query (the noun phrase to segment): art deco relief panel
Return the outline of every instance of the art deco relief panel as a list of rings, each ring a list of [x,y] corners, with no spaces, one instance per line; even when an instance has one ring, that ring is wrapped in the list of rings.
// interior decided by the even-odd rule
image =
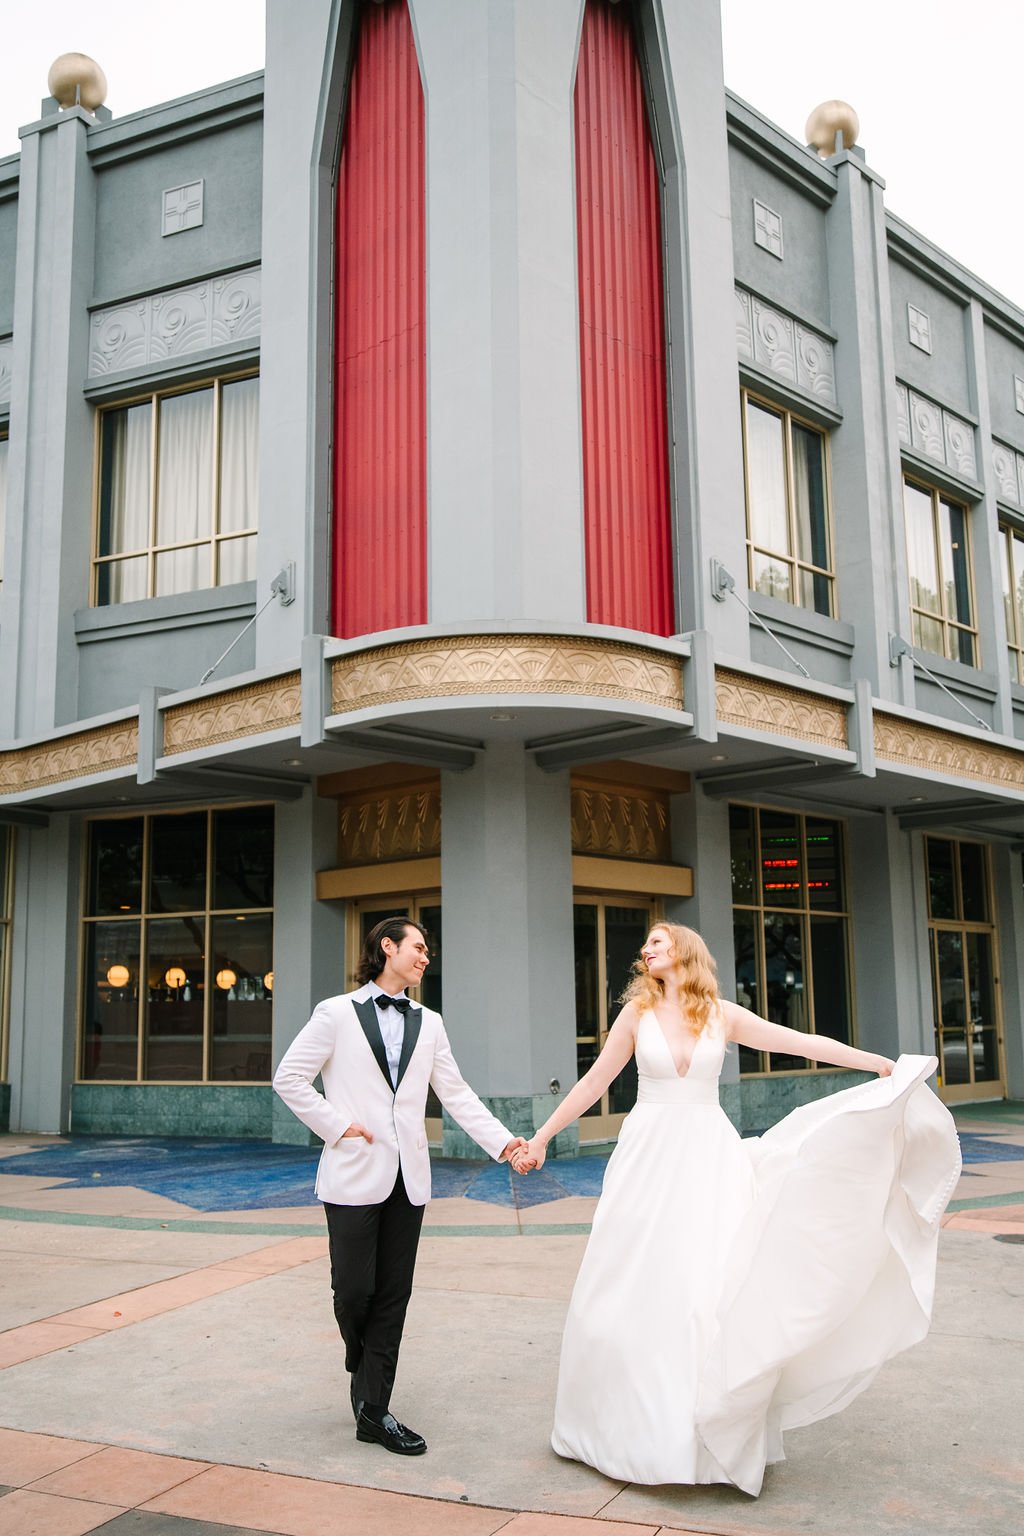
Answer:
[[[135,765],[138,751],[138,724],[132,719],[96,729],[58,738],[50,742],[0,754],[0,794],[9,795],[81,779]]]
[[[167,709],[163,717],[163,755],[168,756],[300,725],[301,718],[301,692],[300,673],[290,673],[269,681],[229,690],[213,696],[208,702],[195,700]]]
[[[992,466],[995,478],[998,497],[1019,507],[1024,505],[1024,455],[1010,447],[997,441],[992,442]]]
[[[847,704],[797,689],[718,668],[715,680],[718,719],[722,722],[846,750],[848,746]]]
[[[671,863],[671,845],[668,797],[665,793],[631,786],[611,786],[574,775],[571,787],[571,837],[573,853],[615,858]]]
[[[977,466],[974,429],[971,424],[902,384],[896,383],[898,436],[901,443],[959,475],[974,480],[977,476]]]
[[[874,719],[874,740],[876,756],[881,760],[974,781],[980,781],[1024,792],[1024,752],[1012,748],[986,744],[981,740],[955,735],[942,729],[879,714]]]
[[[683,710],[682,660],[644,647],[597,639],[582,641],[565,637],[529,636],[475,636],[401,643],[337,658],[332,664],[332,710],[338,714],[420,699],[489,694],[557,694],[625,700],[666,709]]]
[[[95,311],[91,317],[89,378],[165,362],[236,341],[259,338],[261,326],[260,268],[255,267],[193,283]]]
[[[832,341],[737,285],[735,292],[737,311],[737,347],[740,358],[752,362],[784,382],[796,385],[826,404],[833,406],[837,404]]]
[[[395,860],[439,855],[441,851],[441,792],[439,776],[434,775],[419,783],[390,786],[382,791],[366,790],[340,798],[338,812],[338,862],[341,867]]]

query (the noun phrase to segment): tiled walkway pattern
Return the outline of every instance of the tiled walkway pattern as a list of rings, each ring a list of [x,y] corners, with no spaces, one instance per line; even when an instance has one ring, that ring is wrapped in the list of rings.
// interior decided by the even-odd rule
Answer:
[[[294,1218],[320,1214],[308,1205],[313,1158],[303,1150],[239,1144],[133,1142],[84,1138],[40,1148],[20,1142],[0,1164],[7,1190],[25,1188],[25,1202],[0,1210],[0,1218],[98,1226],[262,1234],[275,1239],[263,1247],[0,1332],[0,1371],[320,1260],[328,1249],[321,1227]],[[522,1536],[652,1536],[660,1527],[562,1515],[526,1513],[367,1488],[0,1428],[0,1536],[79,1536],[98,1530],[113,1536],[233,1536],[244,1531],[287,1536],[485,1536],[499,1531]],[[431,1209],[428,1230],[434,1236],[584,1233],[607,1159],[595,1155],[556,1165],[557,1175],[533,1183],[533,1199],[505,1168],[439,1164],[434,1187],[446,1191]],[[981,1106],[960,1116],[966,1172],[943,1225],[1024,1243],[1024,1106]],[[158,1214],[133,1218],[118,1214],[124,1195],[142,1190]],[[96,1203],[97,1185],[110,1191],[90,1213],[75,1207]],[[724,1536],[744,1527],[715,1524]],[[549,1217],[542,1207],[558,1200]]]
[[[256,1532],[285,1536],[490,1536],[593,1536],[595,1521],[564,1516],[527,1514],[328,1483],[241,1468],[228,1467],[42,1435],[0,1429],[0,1536],[80,1536],[99,1531],[105,1536],[242,1536]],[[659,1527],[601,1520],[600,1536],[654,1536]]]

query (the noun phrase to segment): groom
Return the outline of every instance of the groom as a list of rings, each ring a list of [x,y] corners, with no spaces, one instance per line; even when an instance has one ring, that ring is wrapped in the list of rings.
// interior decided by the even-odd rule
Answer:
[[[428,1449],[423,1436],[399,1422],[389,1410],[424,1210],[430,1191],[430,1168],[424,1119],[428,1087],[432,1087],[453,1118],[491,1156],[503,1161],[527,1144],[496,1120],[460,1075],[439,1014],[410,1002],[405,989],[419,985],[429,960],[425,931],[415,922],[397,916],[380,922],[367,934],[357,972],[358,990],[320,1002],[280,1062],[273,1087],[300,1120],[325,1142],[316,1179],[316,1196],[323,1202],[328,1225],[334,1310],[344,1344],[357,1437],[403,1455],[420,1455]],[[324,1094],[311,1085],[319,1072]]]

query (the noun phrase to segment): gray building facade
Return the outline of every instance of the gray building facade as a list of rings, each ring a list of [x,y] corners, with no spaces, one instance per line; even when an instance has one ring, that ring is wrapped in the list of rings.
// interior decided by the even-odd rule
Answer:
[[[266,71],[122,118],[49,99],[0,170],[0,697],[4,1011],[0,1116],[14,1130],[306,1138],[268,1086],[274,1065],[319,998],[347,988],[362,933],[377,916],[403,910],[427,925],[435,956],[425,996],[444,1016],[464,1074],[517,1132],[541,1117],[600,1048],[637,947],[658,916],[692,924],[717,956],[723,991],[772,1018],[888,1053],[935,1051],[947,1100],[1024,1095],[1024,314],[886,209],[883,180],[856,145],[824,155],[797,143],[724,88],[717,0],[588,0],[626,15],[657,173],[672,622],[659,631],[597,619],[588,544],[578,70],[585,0],[392,0],[268,2]],[[351,631],[337,622],[339,455],[339,166],[369,12],[407,13],[423,92],[425,619]],[[727,1061],[726,1106],[740,1126],[757,1130],[846,1077],[742,1050]],[[369,593],[405,580],[404,545],[370,549],[353,574]],[[579,1126],[583,1142],[612,1138],[630,1101],[628,1074]],[[438,1115],[431,1134],[453,1156],[472,1150]]]

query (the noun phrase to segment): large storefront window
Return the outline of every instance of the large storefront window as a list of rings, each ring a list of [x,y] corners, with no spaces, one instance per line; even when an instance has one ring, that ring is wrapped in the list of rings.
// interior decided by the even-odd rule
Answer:
[[[83,929],[83,1004],[79,1077],[87,1081],[265,1082],[270,1080],[273,983],[273,807],[256,806],[103,820],[91,823]]]
[[[597,1058],[621,1006],[619,1000],[629,980],[632,966],[658,914],[653,903],[625,896],[593,897],[578,895],[574,897],[574,929],[577,1060],[578,1077],[583,1075]],[[637,1071],[633,1057],[603,1095],[580,1120],[580,1141],[605,1140],[617,1134],[624,1115],[632,1108],[636,1098]]]
[[[939,1058],[939,1081],[945,1098],[954,1100],[974,1097],[983,1092],[1003,1092],[996,986],[995,943],[987,850],[982,844],[929,837],[925,841],[928,884],[929,930],[936,1054]]]
[[[730,807],[730,828],[736,986],[736,1001],[763,1017],[801,1032],[822,1032],[845,1042],[851,1042],[850,941],[843,823],[794,812],[735,805]],[[743,1074],[810,1069],[804,1057],[764,1053],[740,1046],[740,1067]]]

